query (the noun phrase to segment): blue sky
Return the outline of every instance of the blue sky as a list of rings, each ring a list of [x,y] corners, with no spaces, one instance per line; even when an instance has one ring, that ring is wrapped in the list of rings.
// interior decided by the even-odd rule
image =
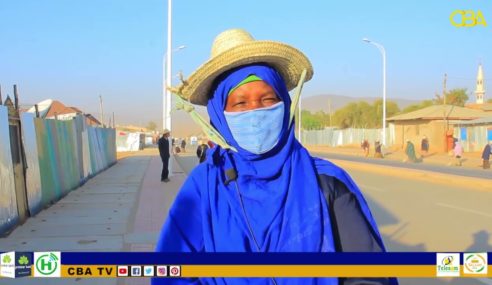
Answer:
[[[363,43],[361,39],[367,37],[384,45],[387,53],[387,98],[429,99],[442,90],[443,73],[448,73],[448,89],[463,87],[474,91],[478,62],[484,65],[486,91],[492,86],[492,2],[481,0],[383,1],[278,1],[252,0],[245,2],[226,0],[208,1],[174,0],[173,5],[173,46],[187,45],[185,49],[173,53],[173,74],[181,70],[186,76],[208,58],[213,38],[227,28],[245,28],[257,39],[282,41],[301,49],[312,61],[315,73],[312,81],[305,85],[303,96],[330,94],[353,96],[382,96],[382,63],[379,51],[374,46]],[[18,84],[21,97],[21,104],[33,104],[49,97],[99,115],[98,95],[103,95],[106,115],[114,112],[120,123],[145,124],[149,121],[162,122],[162,60],[166,45],[167,1],[90,0],[82,1],[50,0],[24,0],[12,1],[0,0],[0,81],[3,95],[12,94],[12,84]],[[454,10],[480,10],[487,22],[487,27],[458,28],[451,25],[449,17]],[[492,98],[492,90],[487,97]]]

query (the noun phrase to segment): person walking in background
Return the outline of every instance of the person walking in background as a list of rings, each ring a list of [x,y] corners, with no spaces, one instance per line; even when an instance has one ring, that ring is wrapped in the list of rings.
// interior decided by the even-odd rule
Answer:
[[[375,143],[375,152],[374,157],[377,158],[384,158],[382,152],[382,145],[378,139]]]
[[[491,146],[492,142],[489,141],[489,143],[485,145],[484,149],[482,153],[483,167],[483,169],[490,169],[490,158],[492,151],[492,150]]]
[[[186,138],[183,138],[181,142],[181,148],[182,152],[186,152],[185,148],[186,146]]]
[[[364,156],[367,157],[368,157],[369,153],[370,145],[367,139],[363,140],[361,144],[361,148],[362,148],[364,152]]]
[[[161,181],[165,182],[169,182],[170,181],[168,177],[169,173],[168,166],[170,156],[169,147],[169,141],[170,131],[166,129],[165,129],[162,136],[158,141],[158,146],[159,152],[163,165],[162,171],[161,174]]]
[[[422,161],[421,157],[420,159],[416,157],[415,148],[413,143],[409,140],[407,140],[407,144],[405,152],[407,157],[408,158],[404,161],[410,161],[416,163],[416,162],[420,162]]]
[[[425,136],[424,135],[421,141],[421,151],[422,155],[427,155],[429,150],[429,141],[427,137]]]
[[[196,153],[199,160],[199,163],[202,163],[206,158],[206,153],[208,149],[209,148],[207,144],[203,144],[203,143],[198,146],[197,151]]]
[[[454,154],[456,161],[455,165],[458,166],[462,166],[462,165],[463,147],[459,141],[456,141],[455,144],[454,150]]]

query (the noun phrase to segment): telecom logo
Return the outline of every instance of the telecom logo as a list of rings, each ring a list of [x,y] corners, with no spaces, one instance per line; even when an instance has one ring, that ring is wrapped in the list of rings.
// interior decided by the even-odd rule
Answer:
[[[464,267],[464,273],[466,274],[487,275],[487,269],[488,263],[487,258],[487,254],[486,252],[484,253],[464,253],[463,265]]]
[[[61,277],[61,261],[60,252],[34,252],[34,277]]]
[[[436,273],[438,277],[460,276],[460,257],[459,253],[437,253],[436,266],[437,271]]]

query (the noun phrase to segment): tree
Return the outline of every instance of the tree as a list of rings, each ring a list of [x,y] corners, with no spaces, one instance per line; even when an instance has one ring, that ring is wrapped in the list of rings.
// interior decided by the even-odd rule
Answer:
[[[403,109],[401,113],[407,113],[411,112],[428,107],[433,105],[435,101],[431,100],[424,100],[417,104],[410,105]]]
[[[459,106],[463,107],[468,100],[469,98],[467,94],[466,93],[467,89],[465,88],[455,88],[446,93],[446,104],[451,105]],[[436,94],[435,97],[434,102],[437,104],[442,104],[444,103],[443,96]]]
[[[487,102],[488,103],[492,103],[492,99],[488,99]]]
[[[157,126],[155,122],[152,121],[148,122],[148,123],[146,127],[147,130],[154,131],[157,129]]]

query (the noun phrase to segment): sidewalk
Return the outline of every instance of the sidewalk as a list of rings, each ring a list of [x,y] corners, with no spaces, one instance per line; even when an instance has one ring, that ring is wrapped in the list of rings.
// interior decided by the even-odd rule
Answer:
[[[363,150],[359,147],[351,146],[334,147],[314,145],[304,145],[311,153],[332,153],[364,157]],[[453,167],[459,168],[461,166],[455,166],[456,159],[448,154],[442,153],[429,153],[423,157],[423,164],[428,164]],[[478,169],[482,169],[482,165],[481,152],[475,152],[467,153],[465,152],[462,159],[462,168]],[[396,150],[391,148],[389,149],[383,150],[385,160],[392,160],[402,162],[406,157],[404,150],[400,149]],[[374,158],[374,148],[372,148],[367,159],[370,160],[374,159],[379,160],[378,158]],[[417,153],[418,157],[421,154]]]
[[[173,163],[174,173],[169,183],[160,182],[160,175],[162,164],[156,149],[148,149],[117,161],[118,163],[90,180],[83,186],[73,191],[50,207],[43,210],[37,215],[28,219],[25,224],[18,227],[6,237],[0,239],[0,250],[7,251],[153,251],[162,225],[176,194],[186,177],[174,159]],[[144,278],[106,279],[57,279],[47,278],[7,280],[2,277],[1,284],[149,284],[150,279]]]

